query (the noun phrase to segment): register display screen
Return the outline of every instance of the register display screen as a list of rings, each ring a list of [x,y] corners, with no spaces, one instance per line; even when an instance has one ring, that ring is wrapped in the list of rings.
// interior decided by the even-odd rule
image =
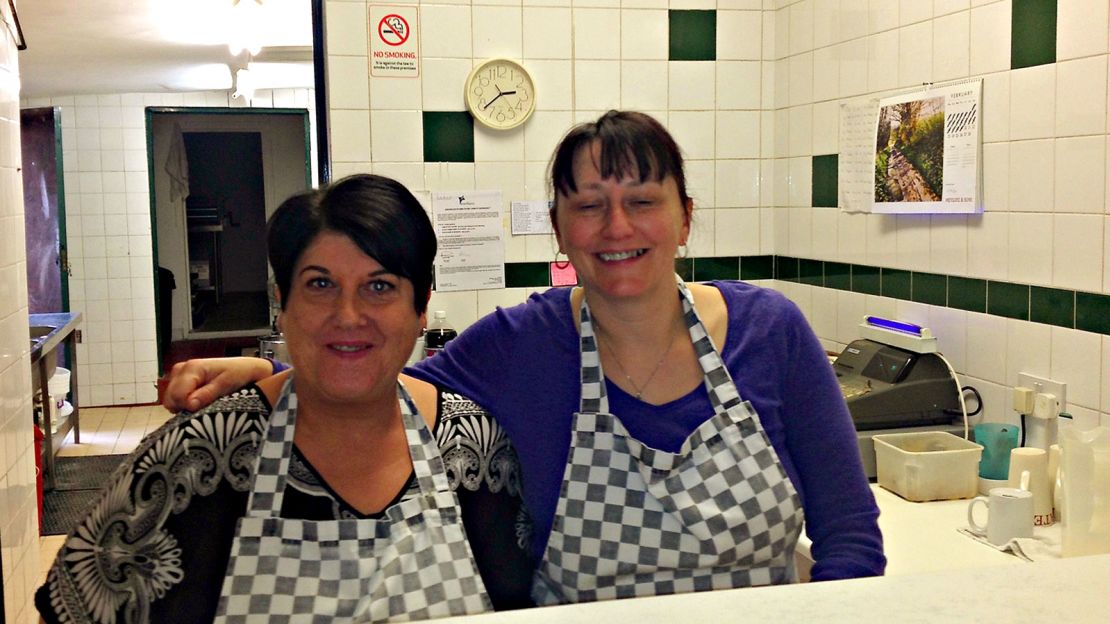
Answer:
[[[902,378],[912,361],[914,354],[888,347],[883,347],[877,351],[873,358],[868,363],[862,372],[864,376],[891,384],[896,383]]]

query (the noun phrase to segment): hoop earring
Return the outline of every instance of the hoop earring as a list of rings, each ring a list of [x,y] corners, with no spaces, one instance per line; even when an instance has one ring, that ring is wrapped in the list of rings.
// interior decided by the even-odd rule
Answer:
[[[681,259],[686,259],[688,255],[688,249],[687,244],[683,243],[678,246],[678,257]]]
[[[570,266],[569,255],[566,260],[559,260],[558,256],[561,254],[566,255],[560,250],[556,252],[554,264],[557,269],[562,270],[566,269]]]

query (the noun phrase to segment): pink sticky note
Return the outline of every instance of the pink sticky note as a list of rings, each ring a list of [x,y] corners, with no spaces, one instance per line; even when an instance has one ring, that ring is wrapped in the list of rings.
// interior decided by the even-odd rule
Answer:
[[[568,262],[551,262],[550,267],[551,284],[556,287],[563,286],[573,286],[578,284],[577,275],[573,266]]]

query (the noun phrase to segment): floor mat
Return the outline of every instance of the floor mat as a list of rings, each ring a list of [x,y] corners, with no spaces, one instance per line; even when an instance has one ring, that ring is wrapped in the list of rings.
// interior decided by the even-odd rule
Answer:
[[[55,462],[55,489],[44,492],[43,503],[42,535],[58,535],[67,534],[86,514],[91,506],[99,497],[101,489],[107,482],[109,476],[127,455],[114,455],[71,457],[58,457]]]

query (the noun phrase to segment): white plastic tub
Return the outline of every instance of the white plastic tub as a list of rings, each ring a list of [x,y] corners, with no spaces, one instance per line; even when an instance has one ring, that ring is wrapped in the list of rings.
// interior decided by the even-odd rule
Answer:
[[[873,436],[876,458],[877,478],[879,485],[911,501],[924,501],[973,498],[978,493],[978,466],[982,450],[982,446],[949,433],[937,431],[894,434],[877,434]]]
[[[66,395],[70,392],[70,385],[71,371],[62,367],[57,367],[54,375],[49,378],[48,383],[48,390],[51,396],[60,401],[65,399]]]

